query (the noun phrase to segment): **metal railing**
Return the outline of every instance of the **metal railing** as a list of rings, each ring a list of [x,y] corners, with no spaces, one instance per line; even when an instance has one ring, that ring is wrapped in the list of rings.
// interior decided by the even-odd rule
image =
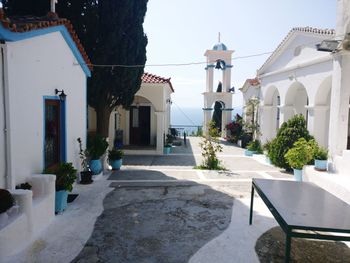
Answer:
[[[173,128],[177,130],[178,132],[178,136],[184,137],[184,131],[186,134],[186,136],[200,136],[202,133],[202,125],[171,125],[170,128]]]

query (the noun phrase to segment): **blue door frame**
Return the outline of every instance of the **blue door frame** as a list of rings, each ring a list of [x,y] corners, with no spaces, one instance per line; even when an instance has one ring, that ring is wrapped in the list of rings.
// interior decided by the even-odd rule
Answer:
[[[43,122],[43,163],[44,170],[47,166],[45,158],[45,148],[46,128],[45,130],[46,124],[46,102],[49,100],[59,101],[60,108],[59,125],[60,123],[59,130],[60,135],[59,140],[60,140],[59,147],[60,157],[59,155],[60,162],[66,162],[67,157],[66,150],[66,134],[67,136],[66,127],[66,101],[60,101],[59,97],[57,96],[44,96],[43,99],[43,111],[44,115]]]

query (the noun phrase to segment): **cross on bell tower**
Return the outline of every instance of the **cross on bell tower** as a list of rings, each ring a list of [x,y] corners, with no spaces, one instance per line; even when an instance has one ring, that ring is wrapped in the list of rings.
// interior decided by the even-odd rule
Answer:
[[[206,74],[206,90],[203,94],[204,98],[204,105],[203,109],[204,117],[204,122],[203,126],[204,136],[208,136],[208,125],[212,117],[213,105],[216,102],[220,102],[222,109],[221,136],[226,138],[226,131],[225,126],[230,122],[232,118],[231,114],[232,110],[231,76],[231,70],[232,66],[231,63],[233,50],[228,50],[225,44],[221,43],[221,36],[219,31],[218,36],[218,43],[214,45],[213,49],[207,50],[204,55],[207,59]],[[222,70],[222,92],[214,92],[213,89],[214,74],[214,70]]]

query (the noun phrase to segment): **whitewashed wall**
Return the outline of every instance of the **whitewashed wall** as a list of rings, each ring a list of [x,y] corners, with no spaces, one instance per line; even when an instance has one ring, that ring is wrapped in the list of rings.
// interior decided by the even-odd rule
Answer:
[[[2,145],[2,147],[0,147],[0,188],[6,188],[6,182],[5,178],[6,174],[5,167],[5,134],[3,130],[4,126],[4,108],[3,101],[4,103],[3,96],[4,96],[3,92],[3,88],[2,81],[0,81],[0,129],[1,127],[0,134],[0,145]],[[0,80],[2,80],[3,74],[2,76],[3,65],[4,64],[0,63]],[[2,55],[0,51],[0,61],[2,61]]]
[[[60,33],[56,32],[50,34],[7,44],[6,58],[8,67],[8,81],[10,109],[11,159],[12,177],[15,177],[15,184],[24,182],[26,177],[33,173],[42,173],[44,166],[44,154],[43,150],[44,142],[44,96],[55,96],[54,89],[64,90],[67,95],[66,102],[66,145],[67,161],[72,162],[75,167],[79,169],[78,145],[76,139],[80,136],[85,143],[86,135],[86,77],[80,66],[73,64],[78,62]]]

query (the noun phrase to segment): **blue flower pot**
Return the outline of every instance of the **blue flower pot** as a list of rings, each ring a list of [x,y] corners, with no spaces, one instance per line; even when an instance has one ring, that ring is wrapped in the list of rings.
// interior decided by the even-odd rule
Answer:
[[[297,169],[293,169],[294,173],[294,177],[295,181],[297,181],[301,182],[302,180],[302,170]]]
[[[247,150],[246,149],[244,153],[246,157],[247,156],[254,156],[252,155],[256,152],[248,150]]]
[[[120,169],[122,165],[122,159],[118,159],[120,160],[114,160],[109,162],[109,163],[112,167],[113,170],[120,170]]]
[[[272,163],[269,157],[267,155],[265,158],[266,163],[271,164],[272,164]]]
[[[91,160],[89,164],[90,165],[90,169],[93,175],[97,175],[98,174],[102,171],[102,164],[101,160],[97,159],[98,160]]]
[[[163,153],[167,155],[170,154],[171,148],[172,147],[164,147]]]
[[[62,190],[60,191],[56,191],[55,196],[55,212],[58,213],[62,213],[67,207],[67,205],[68,191]]]
[[[314,162],[315,168],[316,170],[321,171],[326,171],[327,169],[327,160],[319,160],[315,159],[315,164]]]

